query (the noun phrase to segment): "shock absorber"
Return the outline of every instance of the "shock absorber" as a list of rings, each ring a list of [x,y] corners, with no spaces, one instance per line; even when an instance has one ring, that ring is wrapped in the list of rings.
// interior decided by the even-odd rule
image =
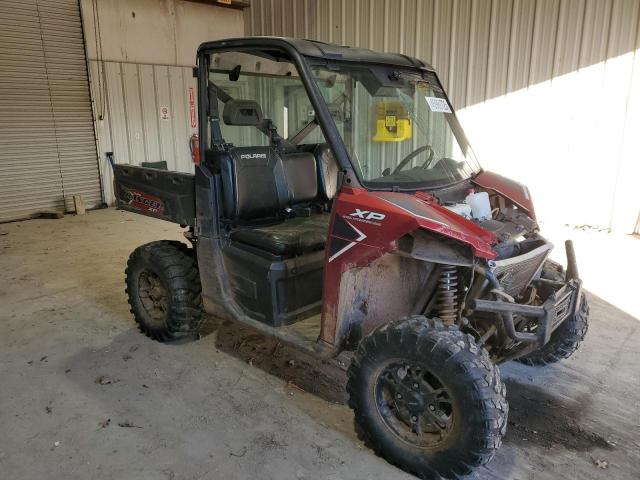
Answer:
[[[435,303],[435,309],[438,313],[439,318],[446,324],[451,324],[455,323],[457,316],[457,298],[458,272],[455,266],[448,265],[441,268],[438,283],[437,299]]]

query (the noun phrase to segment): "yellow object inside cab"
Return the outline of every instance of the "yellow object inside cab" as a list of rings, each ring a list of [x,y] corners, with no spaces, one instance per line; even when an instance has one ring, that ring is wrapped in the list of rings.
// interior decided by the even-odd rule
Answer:
[[[412,138],[412,124],[406,108],[401,102],[392,101],[386,102],[379,102],[376,106],[375,134],[372,140],[378,142],[401,142]]]

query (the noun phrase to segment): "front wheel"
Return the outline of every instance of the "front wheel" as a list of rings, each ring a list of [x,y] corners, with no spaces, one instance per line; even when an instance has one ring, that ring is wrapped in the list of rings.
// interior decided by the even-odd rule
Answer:
[[[558,362],[561,360],[569,358],[577,349],[586,336],[588,329],[589,307],[586,296],[583,296],[579,307],[576,313],[568,318],[551,334],[549,342],[537,350],[515,360],[519,362],[531,366],[543,366]],[[546,260],[541,273],[542,277],[559,282],[564,279],[564,273],[562,267],[557,263],[550,260]]]
[[[421,316],[414,316],[384,325],[375,330],[361,342],[349,370],[347,389],[350,397],[349,404],[354,411],[356,424],[364,440],[375,452],[394,464],[422,478],[454,478],[471,473],[474,467],[487,464],[501,444],[501,440],[506,431],[508,408],[505,385],[501,382],[498,368],[490,360],[488,353],[476,344],[472,337],[461,332],[455,327],[444,326],[439,320],[430,320]]]
[[[579,308],[577,312],[565,320],[551,335],[549,342],[533,352],[515,360],[519,362],[531,366],[545,366],[568,358],[576,351],[586,335],[588,328],[589,306],[586,297],[583,297]]]

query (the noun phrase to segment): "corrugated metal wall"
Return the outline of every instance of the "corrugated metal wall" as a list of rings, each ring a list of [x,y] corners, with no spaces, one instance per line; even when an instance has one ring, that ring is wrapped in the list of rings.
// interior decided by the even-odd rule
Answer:
[[[197,110],[197,94],[196,81],[192,76],[192,69],[187,67],[135,64],[131,63],[90,61],[90,68],[100,163],[105,189],[105,202],[113,203],[112,170],[106,157],[106,152],[113,152],[115,162],[139,165],[143,162],[166,161],[168,169],[184,172],[193,172],[193,164],[188,142],[191,135],[197,132],[197,127],[192,125],[190,109],[190,88],[193,93],[193,101]],[[164,114],[163,108],[169,109]]]
[[[640,2],[636,0],[251,0],[251,8],[245,12],[246,35],[268,35],[291,36],[403,53],[421,58],[434,65],[443,81],[484,166],[527,183],[533,192],[540,217],[552,221],[633,230],[640,208],[635,182],[640,176],[640,34]]]

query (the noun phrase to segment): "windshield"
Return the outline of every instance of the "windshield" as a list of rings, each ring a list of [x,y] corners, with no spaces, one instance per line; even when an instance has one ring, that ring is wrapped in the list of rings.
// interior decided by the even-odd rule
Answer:
[[[467,179],[480,171],[480,167],[448,102],[434,74],[430,72],[414,71],[399,71],[386,67],[341,65],[333,70],[330,66],[313,66],[312,71],[350,154],[354,168],[362,184],[370,188],[416,189],[444,187]]]

